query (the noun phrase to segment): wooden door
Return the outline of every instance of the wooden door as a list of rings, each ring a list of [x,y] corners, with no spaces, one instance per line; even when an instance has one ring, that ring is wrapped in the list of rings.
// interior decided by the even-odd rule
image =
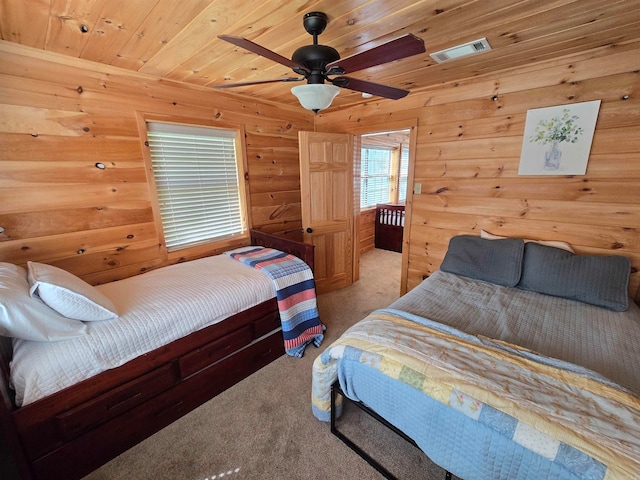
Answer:
[[[299,132],[302,210],[302,222],[305,242],[315,245],[315,268],[314,272],[317,292],[323,293],[345,287],[353,283],[353,254],[354,250],[353,239],[354,211],[353,188],[353,136],[345,134],[307,132]]]

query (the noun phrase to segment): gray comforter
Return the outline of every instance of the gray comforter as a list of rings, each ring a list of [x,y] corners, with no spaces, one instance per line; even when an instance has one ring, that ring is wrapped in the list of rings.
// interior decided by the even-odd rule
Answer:
[[[631,300],[627,312],[616,312],[579,302],[474,280],[441,271],[437,271],[410,292],[393,303],[389,308],[406,311],[453,327],[473,335],[481,335],[519,345],[547,356],[575,364],[596,372],[640,396],[640,308]],[[459,292],[453,300],[451,294],[452,290]]]

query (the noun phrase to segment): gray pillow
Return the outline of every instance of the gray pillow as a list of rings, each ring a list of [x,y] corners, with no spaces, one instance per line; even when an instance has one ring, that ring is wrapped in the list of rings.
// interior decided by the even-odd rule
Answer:
[[[606,308],[615,311],[625,311],[628,307],[628,289],[631,264],[629,259],[623,256],[589,256],[579,255],[560,249],[527,242],[525,249],[522,276],[517,288],[570,299]]]
[[[448,249],[440,269],[447,272],[508,287],[514,287],[520,280],[524,246],[524,240],[516,238],[511,238],[496,240],[491,240],[469,235],[459,235],[451,238]]]

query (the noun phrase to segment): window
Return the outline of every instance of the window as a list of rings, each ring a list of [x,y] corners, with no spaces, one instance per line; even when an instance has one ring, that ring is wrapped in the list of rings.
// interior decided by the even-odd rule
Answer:
[[[236,145],[240,133],[235,130],[167,123],[147,122],[147,136],[161,219],[167,251],[171,252],[228,238],[246,231],[246,216],[243,198],[243,186],[238,180],[244,176],[239,174],[239,163]]]
[[[362,135],[361,160],[361,187],[360,192],[361,198],[360,205],[362,209],[374,207],[379,203],[390,203],[394,204],[401,203],[406,200],[409,160],[409,142],[410,130],[399,130],[394,131],[366,134]]]
[[[390,200],[390,185],[391,179],[392,151],[388,149],[368,148],[362,148],[361,153],[361,208],[371,207],[379,203],[388,203]]]

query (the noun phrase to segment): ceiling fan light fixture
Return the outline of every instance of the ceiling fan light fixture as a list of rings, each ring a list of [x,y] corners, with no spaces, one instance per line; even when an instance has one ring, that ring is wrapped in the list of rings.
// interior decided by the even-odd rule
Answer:
[[[227,88],[278,82],[285,82],[306,80],[306,85],[295,87],[290,89],[304,108],[317,112],[329,107],[341,88],[373,94],[383,98],[396,100],[409,95],[410,91],[342,75],[363,70],[425,52],[424,40],[410,33],[342,59],[335,48],[318,43],[318,36],[327,25],[328,16],[321,12],[310,12],[303,17],[303,24],[308,33],[313,36],[313,44],[297,48],[290,59],[247,39],[230,35],[219,35],[217,38],[290,68],[303,78],[282,77],[275,79],[248,81],[215,85],[214,88]]]
[[[301,105],[306,109],[314,111],[316,113],[320,110],[328,108],[331,104],[336,95],[340,92],[340,88],[334,85],[324,84],[306,84],[292,87],[291,91],[298,99]]]

